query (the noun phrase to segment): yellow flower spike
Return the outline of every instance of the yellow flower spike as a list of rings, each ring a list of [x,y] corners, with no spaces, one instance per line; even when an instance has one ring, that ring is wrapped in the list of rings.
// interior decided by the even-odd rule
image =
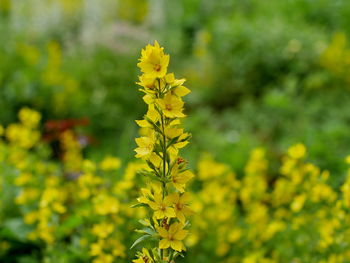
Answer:
[[[143,87],[139,90],[145,93],[143,100],[148,106],[148,111],[142,120],[136,120],[137,125],[141,128],[139,132],[141,137],[136,138],[136,157],[146,161],[148,168],[140,170],[139,174],[151,181],[157,183],[150,183],[146,188],[141,188],[141,196],[136,200],[142,205],[146,205],[152,217],[139,221],[146,228],[137,232],[143,233],[142,242],[155,236],[150,233],[157,229],[159,236],[159,248],[152,248],[154,260],[168,262],[171,258],[173,263],[178,255],[175,251],[179,252],[185,250],[182,240],[186,237],[188,231],[183,229],[186,217],[193,212],[188,206],[188,194],[184,193],[187,182],[193,177],[192,173],[186,169],[186,163],[179,155],[179,150],[186,146],[190,137],[181,126],[180,118],[186,117],[184,113],[184,103],[181,98],[191,91],[183,85],[186,79],[176,79],[173,73],[166,73],[169,62],[169,55],[164,54],[163,48],[157,42],[153,45],[148,45],[141,52],[141,57],[138,66],[144,74],[140,76],[137,84]],[[145,263],[153,262],[146,248],[137,253],[138,258],[132,262]],[[140,239],[131,246],[133,247],[139,243]],[[180,195],[176,190],[184,194]],[[143,222],[149,222],[146,226]]]
[[[188,233],[188,230],[184,230],[182,224],[178,223],[174,223],[169,227],[168,231],[167,229],[162,227],[158,227],[157,230],[162,239],[159,244],[159,248],[162,249],[166,249],[170,247],[176,251],[180,252],[185,250],[185,248],[182,242],[183,238],[184,240]]]

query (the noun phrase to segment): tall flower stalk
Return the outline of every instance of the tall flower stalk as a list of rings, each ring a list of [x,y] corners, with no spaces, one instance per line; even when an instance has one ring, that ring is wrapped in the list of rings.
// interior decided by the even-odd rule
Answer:
[[[143,74],[139,78],[140,91],[145,93],[143,100],[148,105],[148,110],[143,119],[135,121],[141,128],[141,137],[136,138],[137,148],[135,149],[137,158],[143,159],[148,164],[148,169],[141,170],[139,173],[147,178],[147,187],[141,189],[141,195],[138,199],[138,206],[144,206],[148,208],[150,217],[139,221],[145,227],[137,232],[144,234],[135,241],[132,248],[142,242],[144,246],[141,251],[137,253],[137,258],[133,262],[137,263],[166,262],[175,262],[175,258],[180,255],[186,250],[183,242],[189,231],[185,229],[189,223],[185,218],[193,212],[188,205],[189,196],[185,191],[186,183],[194,176],[187,168],[187,163],[179,154],[179,150],[187,145],[190,135],[181,128],[181,120],[187,116],[183,113],[184,102],[181,98],[191,91],[184,86],[185,79],[176,79],[173,73],[167,73],[170,57],[164,53],[164,49],[155,41],[154,45],[148,45],[142,50],[138,65]]]

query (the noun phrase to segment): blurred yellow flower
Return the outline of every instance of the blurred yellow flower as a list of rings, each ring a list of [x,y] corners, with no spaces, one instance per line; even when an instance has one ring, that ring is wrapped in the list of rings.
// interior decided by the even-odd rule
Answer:
[[[119,168],[120,168],[121,162],[121,160],[120,159],[115,157],[108,156],[103,159],[103,160],[100,164],[101,169],[105,171],[116,170]]]

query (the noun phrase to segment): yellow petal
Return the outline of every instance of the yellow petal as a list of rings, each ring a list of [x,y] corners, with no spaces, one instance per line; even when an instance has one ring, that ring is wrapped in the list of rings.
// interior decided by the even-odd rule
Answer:
[[[166,249],[170,247],[170,243],[168,239],[162,239],[159,243],[159,248],[162,249]]]
[[[144,96],[143,99],[145,102],[145,103],[150,104],[154,103],[154,100],[152,96],[147,94],[147,95]]]
[[[172,248],[177,251],[181,252],[183,247],[183,245],[181,241],[176,240],[172,240],[170,243],[171,248]]]
[[[135,122],[141,127],[143,128],[150,127],[150,124],[145,120],[136,120]]]
[[[187,88],[183,86],[179,86],[175,88],[174,92],[177,96],[181,97],[186,95],[190,93],[191,91]]]
[[[162,238],[167,238],[168,237],[168,233],[166,229],[162,227],[157,227],[157,231]]]
[[[176,232],[173,237],[178,240],[182,240],[187,236],[188,232],[188,230],[180,230]]]

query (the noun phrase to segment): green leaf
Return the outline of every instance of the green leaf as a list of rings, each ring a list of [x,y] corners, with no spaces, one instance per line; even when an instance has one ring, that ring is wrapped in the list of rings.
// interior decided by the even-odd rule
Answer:
[[[152,236],[148,235],[144,235],[142,236],[135,241],[130,248],[131,249],[132,249],[137,245],[142,242],[150,238]]]
[[[130,208],[143,207],[147,207],[147,205],[143,203],[136,203],[138,204],[131,205]]]
[[[138,222],[143,225],[148,227],[152,225],[151,224],[150,221],[148,221],[144,219],[140,219]]]
[[[148,227],[140,230],[136,230],[136,232],[144,234],[147,234],[153,236],[157,234],[158,233],[154,231],[154,229]]]

